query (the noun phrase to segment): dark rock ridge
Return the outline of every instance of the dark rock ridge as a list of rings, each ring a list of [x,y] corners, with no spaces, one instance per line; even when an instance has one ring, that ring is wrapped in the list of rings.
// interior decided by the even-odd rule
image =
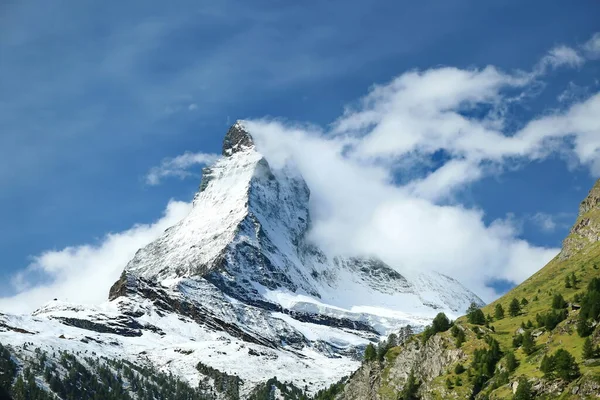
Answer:
[[[100,333],[108,333],[123,336],[141,336],[143,326],[132,318],[112,320],[108,323],[104,322],[97,322],[79,318],[63,317],[51,317],[62,323],[62,324]]]
[[[239,121],[229,129],[223,141],[222,156],[231,156],[232,154],[247,148],[254,146],[254,142],[249,132],[246,131]]]

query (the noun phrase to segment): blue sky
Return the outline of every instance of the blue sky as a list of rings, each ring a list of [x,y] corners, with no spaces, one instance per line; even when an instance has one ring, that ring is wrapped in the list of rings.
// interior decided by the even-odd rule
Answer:
[[[146,185],[145,174],[164,159],[188,152],[218,153],[226,127],[238,118],[255,119],[270,116],[327,127],[376,84],[383,84],[408,71],[450,66],[465,69],[492,65],[501,71],[532,70],[550,49],[561,45],[581,47],[600,29],[598,1],[504,1],[339,2],[243,1],[108,2],[10,1],[0,4],[0,198],[0,277],[0,295],[9,296],[17,289],[9,282],[38,255],[48,251],[101,242],[108,232],[121,232],[138,223],[151,223],[161,217],[169,198],[189,202],[200,180],[196,179],[169,179],[156,186]],[[557,248],[574,219],[577,206],[596,178],[589,168],[561,153],[535,160],[519,161],[501,173],[489,174],[457,192],[451,201],[483,210],[485,223],[510,218],[519,229],[517,236],[536,246]],[[592,59],[574,68],[552,69],[530,90],[536,93],[508,110],[515,130],[530,119],[598,93],[599,63]]]

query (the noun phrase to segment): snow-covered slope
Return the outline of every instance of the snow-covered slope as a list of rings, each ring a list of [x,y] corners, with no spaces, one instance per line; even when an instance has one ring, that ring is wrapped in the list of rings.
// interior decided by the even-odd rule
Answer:
[[[193,383],[202,378],[194,366],[199,362],[240,377],[246,390],[274,376],[314,391],[346,375],[358,366],[357,360],[366,343],[408,324],[418,327],[427,324],[440,310],[453,317],[463,312],[471,302],[481,303],[480,299],[453,279],[437,273],[402,274],[377,259],[332,257],[305,239],[310,226],[309,203],[310,191],[300,174],[291,165],[275,171],[255,147],[251,136],[241,123],[236,123],[225,136],[222,159],[203,171],[203,179],[189,215],[165,232],[159,239],[138,251],[110,291],[109,302],[95,308],[52,302],[29,316],[0,316],[0,341],[16,348],[26,340],[54,349],[94,349],[97,353],[152,363],[159,368],[181,375]]]

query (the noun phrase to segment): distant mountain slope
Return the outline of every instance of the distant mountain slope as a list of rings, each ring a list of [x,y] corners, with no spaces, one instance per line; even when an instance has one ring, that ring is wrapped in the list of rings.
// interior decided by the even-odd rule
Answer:
[[[521,284],[496,301],[457,320],[452,328],[429,337],[423,333],[412,337],[400,346],[389,348],[380,361],[365,361],[362,366],[343,386],[322,394],[321,398],[376,400],[410,398],[407,382],[411,373],[417,383],[414,398],[431,399],[517,399],[534,398],[589,399],[600,398],[600,180],[581,204],[577,220],[564,242],[562,252],[547,265]],[[573,356],[572,361],[564,351]]]
[[[377,259],[329,255],[306,239],[310,226],[309,201],[310,191],[301,174],[291,165],[275,170],[255,146],[251,135],[239,121],[229,129],[224,140],[222,158],[203,170],[203,177],[190,214],[156,240],[138,251],[124,269],[122,276],[110,289],[108,302],[97,306],[85,306],[52,301],[28,316],[0,315],[0,339],[20,365],[27,365],[44,353],[52,365],[61,362],[61,351],[80,357],[91,352],[108,358],[147,366],[159,372],[178,376],[193,388],[205,383],[200,395],[210,398],[228,398],[232,394],[217,391],[223,379],[235,381],[235,396],[247,398],[256,390],[265,391],[264,383],[274,377],[309,392],[315,392],[357,369],[365,345],[408,324],[422,329],[439,311],[460,316],[472,301],[483,306],[479,298],[452,278],[435,272],[400,272]],[[40,382],[50,379],[36,376]]]

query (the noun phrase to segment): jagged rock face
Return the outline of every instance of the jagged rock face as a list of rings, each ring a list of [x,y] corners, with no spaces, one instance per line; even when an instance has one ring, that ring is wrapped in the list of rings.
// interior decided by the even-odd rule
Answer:
[[[402,345],[402,349],[400,353],[389,365],[385,365],[385,374],[383,370],[382,365],[378,362],[365,363],[349,380],[339,400],[376,400],[392,398],[388,396],[381,397],[381,393],[388,393],[395,395],[401,392],[412,370],[417,380],[423,382],[419,390],[420,398],[425,399],[436,399],[437,395],[430,392],[428,384],[433,379],[443,374],[451,366],[459,362],[463,362],[467,357],[463,350],[452,348],[444,337],[437,335],[432,337],[424,344],[416,340],[410,340]]]
[[[251,136],[245,129],[240,122],[236,122],[228,131],[224,139],[222,153],[223,156],[230,156],[235,152],[250,148],[254,146],[254,142]]]
[[[590,244],[600,241],[600,180],[598,180],[587,196],[580,204],[578,217],[569,234],[563,242],[563,248],[559,256],[562,260],[568,258],[580,251]]]
[[[600,180],[598,180],[590,191],[588,195],[581,203],[579,209],[579,215],[581,216],[594,209],[600,209]]]

